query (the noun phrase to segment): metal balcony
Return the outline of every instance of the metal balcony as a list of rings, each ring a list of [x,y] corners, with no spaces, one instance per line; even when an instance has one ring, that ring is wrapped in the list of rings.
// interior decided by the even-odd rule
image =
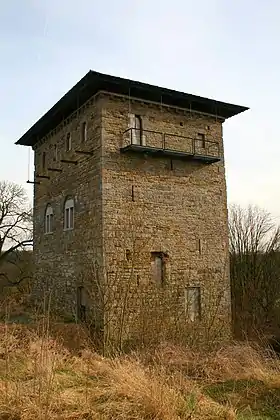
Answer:
[[[218,141],[211,141],[204,139],[199,139],[167,133],[133,128],[128,128],[123,135],[123,147],[119,150],[123,153],[140,153],[155,156],[165,156],[174,159],[199,161],[208,164],[214,163],[221,160],[220,145]]]

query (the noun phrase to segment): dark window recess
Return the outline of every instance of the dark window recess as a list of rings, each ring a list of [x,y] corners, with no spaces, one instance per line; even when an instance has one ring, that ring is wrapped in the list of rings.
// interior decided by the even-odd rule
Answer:
[[[66,151],[70,151],[72,147],[71,140],[71,134],[69,131],[66,136]]]
[[[54,223],[54,219],[53,210],[51,206],[49,204],[46,209],[45,216],[45,233],[52,233],[53,231]]]
[[[202,252],[202,246],[201,239],[198,239],[197,242],[197,249],[200,255]]]
[[[58,148],[56,143],[54,146],[54,152],[53,159],[55,162],[58,161]]]
[[[43,152],[42,157],[42,169],[45,170],[46,166],[46,152]]]
[[[131,196],[133,203],[135,200],[134,187],[132,184]]]
[[[206,138],[205,134],[203,133],[198,133],[197,136],[196,146],[199,148],[205,148]]]
[[[137,286],[140,286],[140,276],[138,273],[136,278]]]
[[[171,158],[170,163],[170,169],[172,172],[173,168],[173,161]]]
[[[74,227],[74,201],[72,198],[68,198],[65,202],[64,209],[64,229],[66,230],[73,229]]]
[[[128,249],[126,249],[126,260],[129,261],[131,260],[131,251]]]
[[[81,141],[82,143],[87,141],[87,123],[85,122],[83,122],[81,126]]]
[[[77,290],[77,312],[78,320],[82,321],[80,322],[85,322],[86,320],[86,294],[85,289],[83,286],[79,286]]]
[[[183,125],[183,122],[180,122],[180,126],[183,127],[184,123]]]
[[[158,286],[162,286],[165,284],[166,276],[166,262],[168,257],[166,253],[160,252],[152,252],[151,255],[151,261],[152,277],[154,281]]]

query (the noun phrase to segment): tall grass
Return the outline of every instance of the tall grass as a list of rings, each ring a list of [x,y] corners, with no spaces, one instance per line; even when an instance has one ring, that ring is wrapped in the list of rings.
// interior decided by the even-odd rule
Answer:
[[[93,351],[81,334],[84,349],[79,352],[68,343],[68,348],[62,344],[73,328],[78,335],[77,327],[69,325],[64,327],[55,340],[51,333],[38,335],[38,328],[2,325],[0,329],[0,420],[91,419],[120,419],[124,420],[139,419],[232,419],[239,418],[237,406],[230,402],[219,401],[210,393],[205,391],[205,387],[227,381],[256,380],[271,388],[280,388],[280,364],[277,359],[257,348],[243,345],[234,345],[206,354],[165,344],[160,346],[152,351],[111,358],[102,357]]]

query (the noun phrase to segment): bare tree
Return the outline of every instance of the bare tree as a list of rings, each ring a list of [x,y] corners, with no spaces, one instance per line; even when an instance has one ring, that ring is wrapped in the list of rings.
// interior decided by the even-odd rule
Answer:
[[[257,207],[250,206],[246,209],[243,209],[239,206],[234,205],[230,207],[229,216],[230,249],[231,263],[232,306],[235,330],[237,335],[249,335],[254,331],[266,331],[277,326],[279,320],[275,319],[278,301],[280,296],[280,229],[274,222],[272,216],[267,212]]]
[[[22,260],[22,250],[32,245],[32,214],[26,193],[23,187],[14,183],[5,181],[0,181],[0,278],[2,278],[6,284],[19,284],[25,277],[23,268],[23,265],[18,262]],[[17,274],[15,277],[15,266],[17,269]],[[14,275],[10,275],[11,271]]]

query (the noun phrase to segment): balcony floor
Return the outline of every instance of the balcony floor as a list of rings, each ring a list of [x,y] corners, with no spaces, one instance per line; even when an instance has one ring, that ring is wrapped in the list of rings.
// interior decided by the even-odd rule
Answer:
[[[220,157],[215,156],[211,156],[200,154],[194,154],[190,152],[186,152],[178,151],[171,149],[165,149],[159,148],[140,145],[135,144],[131,144],[120,149],[121,153],[139,153],[151,155],[157,157],[168,157],[173,159],[186,160],[193,160],[203,162],[209,164],[217,162],[221,160]]]

